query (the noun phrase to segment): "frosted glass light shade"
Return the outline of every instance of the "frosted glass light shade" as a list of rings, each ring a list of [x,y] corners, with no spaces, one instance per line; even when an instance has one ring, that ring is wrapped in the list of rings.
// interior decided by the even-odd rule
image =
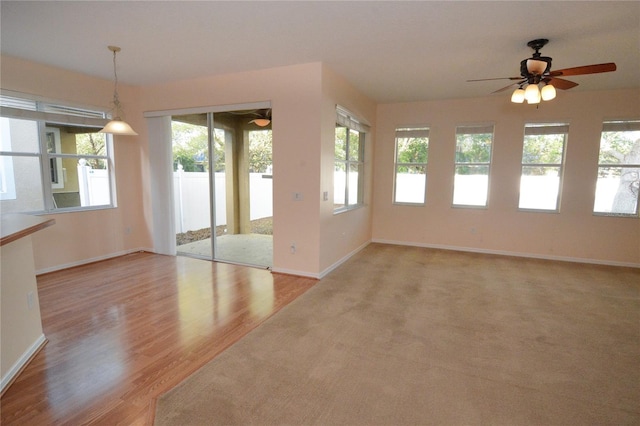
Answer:
[[[532,74],[538,75],[542,75],[546,69],[547,67],[547,62],[533,59],[528,59],[527,62],[527,70]]]
[[[529,104],[534,104],[539,103],[541,98],[540,96],[540,92],[538,86],[535,84],[529,84],[526,89],[525,92],[525,98]]]
[[[549,84],[547,84],[542,88],[541,93],[542,100],[546,101],[554,99],[556,96],[556,91],[553,85]]]
[[[98,132],[101,133],[106,133],[120,135],[139,135],[131,127],[128,123],[125,122],[118,119],[115,119],[106,124],[105,127]]]
[[[511,102],[516,103],[523,103],[525,99],[525,90],[521,88],[517,88],[513,93],[511,98]]]
[[[264,127],[268,125],[271,121],[272,120],[261,118],[257,119],[255,119],[250,121],[250,123],[253,123],[261,127]]]

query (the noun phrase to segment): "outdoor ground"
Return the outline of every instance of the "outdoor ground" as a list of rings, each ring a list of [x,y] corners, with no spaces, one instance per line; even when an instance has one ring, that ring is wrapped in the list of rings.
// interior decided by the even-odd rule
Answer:
[[[211,228],[203,228],[203,229],[176,234],[176,243],[178,246],[186,244],[191,242],[203,240],[211,237]],[[273,225],[273,217],[268,217],[251,221],[251,233],[267,235],[272,235]],[[223,225],[216,227],[216,236],[220,236],[226,234],[226,225]]]

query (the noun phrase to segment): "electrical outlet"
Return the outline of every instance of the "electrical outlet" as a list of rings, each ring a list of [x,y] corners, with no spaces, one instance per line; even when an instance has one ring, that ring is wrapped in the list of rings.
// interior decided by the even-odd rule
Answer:
[[[290,246],[290,248],[291,254],[295,254],[297,249],[296,247],[296,243],[294,242],[292,242]]]
[[[303,194],[300,192],[294,192],[292,195],[293,202],[294,201],[299,201],[303,200]]]
[[[323,194],[323,201],[328,201],[328,191],[324,191]]]

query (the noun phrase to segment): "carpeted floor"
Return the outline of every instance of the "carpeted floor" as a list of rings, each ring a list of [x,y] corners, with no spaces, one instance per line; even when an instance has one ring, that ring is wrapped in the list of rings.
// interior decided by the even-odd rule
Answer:
[[[375,244],[371,244],[281,311],[157,401],[155,425],[253,424],[306,425],[503,424],[507,425],[640,424],[640,270]]]

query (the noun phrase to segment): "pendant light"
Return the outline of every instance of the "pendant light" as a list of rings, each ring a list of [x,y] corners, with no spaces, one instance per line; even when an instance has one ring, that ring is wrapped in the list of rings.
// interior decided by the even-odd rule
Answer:
[[[252,123],[255,124],[260,127],[264,127],[270,124],[271,120],[267,118],[260,118],[252,120],[248,123]]]
[[[139,135],[131,127],[130,125],[121,119],[122,107],[118,97],[117,88],[118,81],[116,67],[116,53],[122,49],[116,46],[108,46],[108,49],[113,52],[114,83],[113,108],[114,114],[114,118],[108,123],[105,126],[99,133],[106,133],[118,135]]]

